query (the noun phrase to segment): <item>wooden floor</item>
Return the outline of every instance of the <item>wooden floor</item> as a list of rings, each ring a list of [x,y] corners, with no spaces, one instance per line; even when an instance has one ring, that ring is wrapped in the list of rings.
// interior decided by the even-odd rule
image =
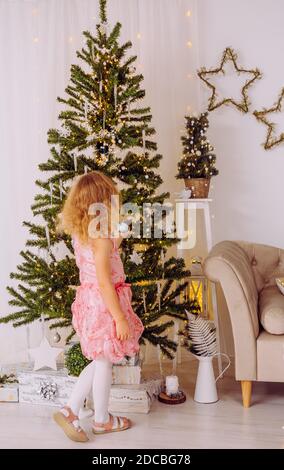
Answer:
[[[68,440],[62,432],[53,422],[51,418],[54,408],[34,405],[0,403],[0,448],[94,448],[98,449],[123,448],[158,448],[163,449],[172,448],[176,449],[211,448],[242,448],[275,449],[284,448],[284,384],[273,384],[255,383],[253,390],[253,399],[251,408],[245,410],[241,404],[241,394],[239,384],[229,375],[218,382],[219,401],[214,404],[201,405],[193,401],[193,394],[196,370],[193,362],[181,364],[178,373],[182,387],[187,395],[187,400],[184,404],[173,406],[162,404],[156,401],[148,415],[142,414],[129,415],[134,423],[133,428],[124,432],[105,435],[95,437],[90,434],[90,442],[83,444],[77,444]],[[82,424],[86,430],[90,430],[90,419]],[[146,374],[153,374],[153,367],[147,367]]]

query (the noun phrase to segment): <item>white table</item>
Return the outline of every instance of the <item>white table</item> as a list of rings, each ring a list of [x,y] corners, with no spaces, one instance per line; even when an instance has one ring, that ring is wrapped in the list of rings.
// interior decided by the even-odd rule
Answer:
[[[204,199],[176,199],[175,202],[179,205],[183,204],[184,209],[191,209],[189,210],[199,209],[203,210],[204,219],[205,225],[205,229],[207,249],[208,253],[209,253],[213,246],[212,231],[211,217],[210,204],[213,200],[208,198]],[[217,299],[216,290],[216,285],[210,282],[211,290],[213,313],[214,317],[214,321],[216,328],[217,346],[217,350],[220,351],[220,324],[219,320]],[[218,364],[219,372],[221,375],[222,369],[222,361],[221,356],[218,356]],[[179,248],[177,244],[178,256],[182,256],[184,250]]]

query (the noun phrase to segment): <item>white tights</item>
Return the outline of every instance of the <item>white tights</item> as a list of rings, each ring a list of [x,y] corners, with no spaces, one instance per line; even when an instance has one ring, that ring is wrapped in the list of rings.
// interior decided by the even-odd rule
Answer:
[[[108,408],[110,391],[112,380],[112,364],[107,358],[98,358],[100,359],[93,360],[80,374],[67,404],[71,409],[74,414],[78,416],[80,408],[83,406],[85,398],[87,397],[92,389],[94,405],[95,407],[95,421],[99,423],[106,423],[109,419]]]

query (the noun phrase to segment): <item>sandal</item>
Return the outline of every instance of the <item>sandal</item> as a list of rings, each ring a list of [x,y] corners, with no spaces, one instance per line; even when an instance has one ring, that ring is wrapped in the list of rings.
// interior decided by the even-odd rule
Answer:
[[[92,428],[92,432],[95,434],[103,434],[113,432],[117,432],[125,430],[130,428],[131,426],[131,422],[128,418],[124,417],[114,416],[111,414],[109,414],[109,421],[106,423],[100,423],[94,422]]]
[[[86,442],[89,440],[84,430],[80,427],[78,418],[72,411],[69,407],[65,406],[53,415],[54,420],[62,429],[67,436],[72,440],[78,442]]]

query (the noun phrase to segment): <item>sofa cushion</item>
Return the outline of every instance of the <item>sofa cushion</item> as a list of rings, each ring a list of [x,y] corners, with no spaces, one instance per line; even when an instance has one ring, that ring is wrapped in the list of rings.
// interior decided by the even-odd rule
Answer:
[[[276,286],[271,286],[262,290],[259,295],[259,314],[260,322],[265,330],[269,333],[279,335],[284,334],[284,296],[280,292]]]
[[[274,335],[270,334],[265,331],[262,331],[257,339],[257,380],[267,382],[267,381],[274,382],[284,382],[283,352],[284,348],[284,335]]]
[[[244,250],[248,257],[252,267],[257,288],[259,292],[264,288],[275,285],[275,278],[280,277],[284,277],[284,249],[280,249],[272,246],[243,242],[237,242],[240,247]]]

